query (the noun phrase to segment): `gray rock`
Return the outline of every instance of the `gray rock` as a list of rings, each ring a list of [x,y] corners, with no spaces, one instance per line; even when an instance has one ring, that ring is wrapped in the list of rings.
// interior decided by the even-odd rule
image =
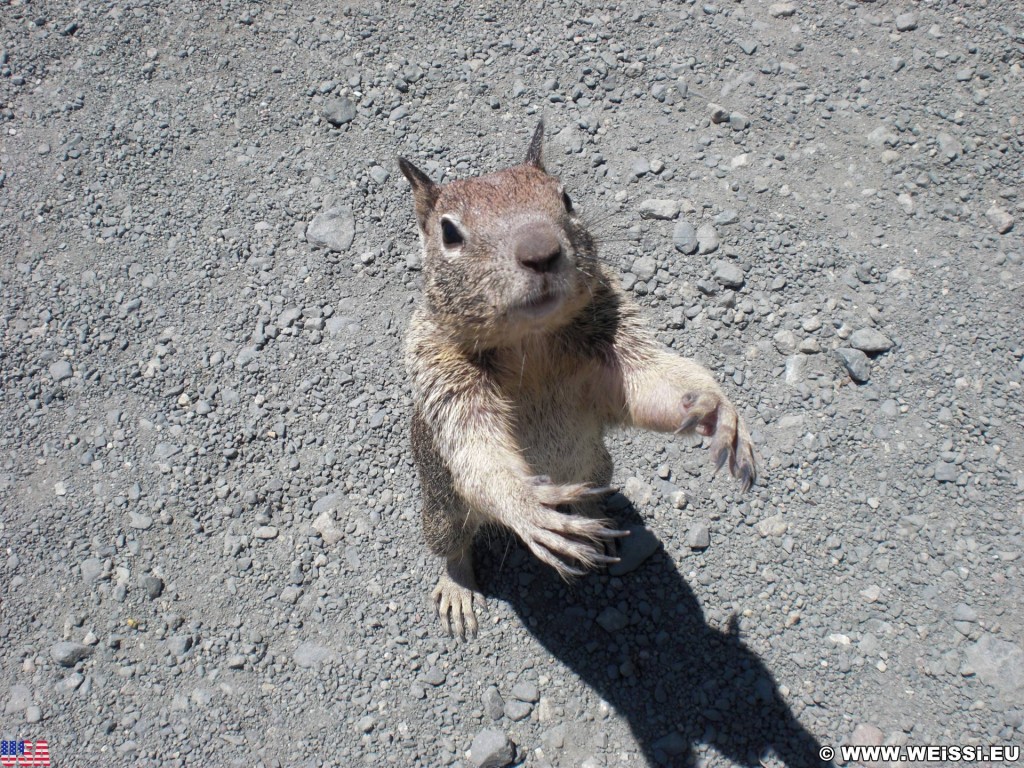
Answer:
[[[642,257],[637,259],[633,262],[632,269],[633,274],[639,279],[645,282],[653,278],[657,271],[657,264],[653,258],[649,257]]]
[[[711,253],[717,250],[720,244],[719,236],[715,227],[710,224],[703,224],[697,230],[698,250],[700,254],[706,254]]]
[[[728,110],[717,104],[709,102],[708,107],[710,114],[710,119],[712,123],[717,124],[725,123],[729,120],[730,114]]]
[[[729,225],[737,223],[739,220],[739,213],[734,209],[725,209],[716,216],[714,218],[714,224],[721,226]]]
[[[193,638],[189,635],[179,634],[168,637],[165,643],[167,649],[173,656],[183,656],[193,646]]]
[[[368,733],[372,732],[376,725],[376,718],[372,715],[365,715],[358,720],[356,724],[356,729],[361,733]]]
[[[31,705],[32,701],[32,695],[30,690],[26,685],[17,684],[10,687],[9,692],[9,696],[4,708],[5,714],[12,714],[23,711]]]
[[[505,716],[511,721],[516,722],[524,719],[529,716],[533,708],[531,703],[521,701],[513,699],[505,702],[503,710]]]
[[[72,667],[80,661],[90,655],[93,651],[92,647],[80,643],[70,642],[60,642],[51,647],[50,652],[51,658],[63,667]]]
[[[751,55],[756,52],[758,45],[757,41],[750,39],[743,39],[738,42],[740,49],[747,55]]]
[[[673,244],[676,250],[685,254],[692,254],[696,252],[699,246],[696,229],[689,221],[681,220],[675,226],[672,237]]]
[[[681,209],[680,203],[676,200],[662,199],[646,199],[639,204],[639,214],[642,219],[671,220],[676,218],[679,214]]]
[[[346,98],[335,98],[325,102],[322,109],[322,113],[325,119],[335,127],[339,127],[352,121],[356,115],[356,106],[353,102]]]
[[[139,530],[147,530],[153,526],[153,517],[133,511],[129,513],[129,525],[132,529]]]
[[[315,667],[327,661],[334,659],[335,655],[333,651],[322,645],[309,641],[300,644],[293,653],[293,659],[297,666],[304,668],[310,668]]]
[[[950,134],[945,132],[940,132],[937,137],[937,141],[939,146],[939,153],[946,162],[950,162],[960,156],[963,151],[962,144]]]
[[[66,360],[59,360],[49,365],[49,371],[50,375],[56,382],[60,382],[72,377],[73,371],[71,363]]]
[[[934,471],[935,479],[941,482],[955,482],[958,476],[958,469],[956,464],[951,462],[940,461],[935,464]]]
[[[437,666],[431,666],[426,672],[423,677],[423,680],[434,687],[444,684],[447,678],[445,672]]]
[[[685,538],[685,544],[692,549],[702,550],[707,549],[710,545],[710,530],[706,523],[694,523],[688,529]]]
[[[608,571],[612,576],[620,576],[635,570],[654,554],[661,546],[661,542],[653,532],[641,525],[629,525],[624,529],[630,531],[630,535],[618,540],[618,550],[617,555],[620,561],[609,566]]]
[[[29,724],[34,724],[40,722],[42,719],[42,711],[40,707],[35,705],[32,705],[25,709],[25,721]]]
[[[338,252],[344,252],[348,250],[354,238],[355,224],[352,212],[349,208],[335,207],[319,214],[311,221],[306,230],[306,240],[312,244]]]
[[[787,329],[782,329],[773,336],[773,340],[775,347],[780,354],[787,356],[793,355],[797,350],[799,342],[795,332]]]
[[[278,318],[278,324],[282,327],[287,328],[292,326],[298,319],[302,317],[302,310],[300,307],[293,306],[283,309]]]
[[[245,346],[239,350],[239,352],[236,358],[236,364],[240,367],[244,367],[258,356],[258,349],[254,346]]]
[[[540,698],[538,686],[531,682],[524,681],[516,683],[511,692],[512,697],[520,701],[532,703],[536,703]]]
[[[715,264],[715,270],[714,277],[717,282],[727,288],[737,289],[743,286],[745,279],[743,270],[736,264],[728,261],[720,260]]]
[[[881,729],[874,725],[869,723],[860,723],[854,729],[848,742],[853,745],[866,746],[878,746],[884,744],[884,733]]]
[[[650,161],[645,158],[636,158],[631,164],[630,171],[633,175],[639,178],[651,172]]]
[[[885,125],[880,125],[867,134],[866,138],[869,145],[881,148],[886,145],[894,146],[898,144],[899,140],[898,136]]]
[[[143,590],[150,599],[156,599],[162,595],[164,588],[164,583],[162,579],[153,575],[146,575],[141,580],[141,585]]]
[[[792,386],[796,386],[807,379],[809,371],[809,359],[807,355],[800,353],[787,357],[785,364],[784,379],[787,384]]]
[[[326,544],[330,546],[334,545],[344,537],[344,531],[336,523],[330,510],[326,509],[313,521],[312,526],[321,536]]]
[[[788,529],[788,523],[781,514],[777,514],[762,520],[755,524],[755,528],[760,535],[766,538],[783,536]]]
[[[483,692],[482,701],[485,713],[493,720],[500,720],[504,713],[504,702],[496,686],[490,686]]]
[[[862,328],[853,332],[848,340],[849,345],[855,349],[870,354],[875,354],[885,352],[892,348],[894,344],[890,339],[880,332],[872,328]]]
[[[836,356],[843,365],[853,380],[859,383],[864,383],[868,381],[870,377],[870,361],[866,354],[860,350],[848,348],[839,348],[834,351]]]
[[[916,14],[912,12],[907,12],[897,16],[895,20],[895,27],[899,32],[911,31],[917,28],[918,24],[918,19]]]
[[[546,752],[553,753],[558,750],[564,748],[566,740],[566,728],[564,724],[554,726],[541,735],[541,742]]]
[[[596,620],[598,624],[608,632],[613,633],[625,628],[628,624],[628,617],[616,608],[612,606],[608,606],[601,611]]]
[[[974,623],[978,621],[978,615],[975,610],[965,603],[960,602],[954,607],[953,618],[956,621],[960,621]]]
[[[785,1],[771,4],[768,9],[768,14],[774,18],[787,18],[794,15],[796,11],[796,6],[794,2]]]
[[[1024,650],[1018,644],[986,634],[966,650],[966,662],[970,669],[986,684],[996,689],[1002,694],[1009,697],[1018,697],[1024,694]]]
[[[1014,222],[1013,216],[1005,210],[993,205],[986,211],[985,216],[988,221],[996,230],[1000,234],[1004,234],[1008,232],[1013,228]]]
[[[676,756],[681,755],[688,749],[689,745],[687,741],[680,733],[674,731],[659,738],[653,742],[652,747],[670,756]]]
[[[483,729],[474,738],[469,753],[469,761],[478,768],[504,768],[513,762],[515,756],[514,745],[502,731],[495,729]]]
[[[98,558],[87,558],[80,563],[80,567],[83,583],[88,584],[93,583],[99,579],[103,570],[103,562]]]

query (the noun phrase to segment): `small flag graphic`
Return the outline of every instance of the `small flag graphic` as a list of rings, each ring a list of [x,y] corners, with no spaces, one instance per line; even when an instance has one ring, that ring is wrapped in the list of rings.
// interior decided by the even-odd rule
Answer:
[[[51,766],[48,748],[48,742],[44,740],[31,741],[19,740],[2,740],[0,744],[0,765],[4,768],[20,768],[26,766],[40,766],[47,768]]]

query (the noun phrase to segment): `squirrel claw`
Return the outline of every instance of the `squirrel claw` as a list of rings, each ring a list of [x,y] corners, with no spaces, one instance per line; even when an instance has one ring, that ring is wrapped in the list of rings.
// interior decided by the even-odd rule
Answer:
[[[618,492],[618,488],[611,486],[604,486],[600,487],[589,488],[581,494],[581,500],[606,498]]]
[[[520,537],[537,558],[554,568],[564,578],[584,575],[585,571],[596,566],[618,562],[618,558],[608,553],[606,543],[627,536],[630,532],[606,527],[609,521],[576,515],[564,514],[543,508],[516,530]]]

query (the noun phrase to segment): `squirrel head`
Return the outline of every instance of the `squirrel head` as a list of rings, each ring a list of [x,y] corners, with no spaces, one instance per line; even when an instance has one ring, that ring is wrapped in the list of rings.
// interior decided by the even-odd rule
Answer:
[[[416,216],[422,243],[427,307],[439,325],[467,344],[483,349],[515,343],[532,334],[551,332],[569,323],[587,304],[598,276],[595,245],[559,179],[547,173],[542,163],[543,120],[534,132],[524,163],[499,172],[439,185],[403,157],[398,159],[399,167],[412,186]]]

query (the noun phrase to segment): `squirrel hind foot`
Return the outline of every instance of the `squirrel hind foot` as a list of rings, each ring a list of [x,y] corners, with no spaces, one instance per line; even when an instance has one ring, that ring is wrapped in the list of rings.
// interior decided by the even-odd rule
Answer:
[[[467,553],[450,559],[446,563],[438,582],[431,595],[432,604],[446,635],[458,637],[461,641],[478,635],[478,622],[474,607],[485,608],[485,600],[476,585],[471,558]]]

